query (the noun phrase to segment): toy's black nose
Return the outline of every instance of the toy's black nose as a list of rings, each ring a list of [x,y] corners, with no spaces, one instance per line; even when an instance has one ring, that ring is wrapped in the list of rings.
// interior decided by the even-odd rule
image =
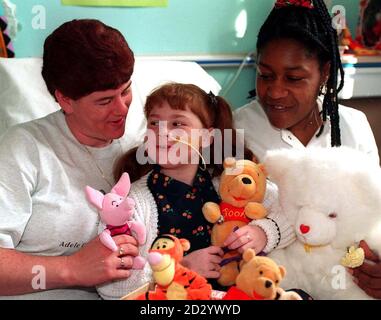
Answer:
[[[270,288],[272,286],[272,282],[267,280],[265,283],[265,287],[268,288]]]
[[[244,177],[243,179],[242,177],[242,182],[245,184],[250,184],[253,182],[248,178]]]

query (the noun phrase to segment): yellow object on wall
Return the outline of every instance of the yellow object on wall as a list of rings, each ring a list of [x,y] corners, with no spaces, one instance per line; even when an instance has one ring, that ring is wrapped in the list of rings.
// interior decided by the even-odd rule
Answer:
[[[62,5],[93,6],[112,6],[145,7],[162,7],[167,6],[169,0],[61,0]]]

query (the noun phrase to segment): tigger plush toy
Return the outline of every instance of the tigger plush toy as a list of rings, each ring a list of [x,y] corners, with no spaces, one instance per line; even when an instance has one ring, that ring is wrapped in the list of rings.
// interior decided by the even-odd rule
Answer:
[[[153,272],[153,276],[155,283],[155,287],[154,291],[149,291],[139,296],[136,300],[209,300],[211,295],[212,287],[207,283],[206,279],[195,272],[181,265],[180,262],[183,257],[184,251],[189,250],[190,244],[188,240],[184,239],[179,239],[171,235],[161,235],[155,239],[149,251],[148,260]]]

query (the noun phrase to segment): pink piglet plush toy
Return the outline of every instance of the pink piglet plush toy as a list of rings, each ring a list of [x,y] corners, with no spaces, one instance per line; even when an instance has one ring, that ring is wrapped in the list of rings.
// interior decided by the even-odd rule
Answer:
[[[101,192],[90,187],[91,186],[86,186],[85,190],[86,198],[98,211],[102,222],[106,224],[106,228],[99,236],[102,243],[108,248],[113,251],[117,251],[118,248],[113,239],[112,236],[123,234],[133,235],[140,246],[146,242],[146,229],[143,223],[131,220],[133,219],[135,201],[127,196],[130,190],[131,185],[129,175],[125,172],[110,192],[105,195]],[[132,269],[142,269],[147,261],[142,257],[137,255],[134,259]]]

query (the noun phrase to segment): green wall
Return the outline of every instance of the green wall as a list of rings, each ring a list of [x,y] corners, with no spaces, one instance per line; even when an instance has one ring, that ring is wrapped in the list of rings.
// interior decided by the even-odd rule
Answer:
[[[249,91],[255,87],[255,72],[252,67],[248,67],[243,69],[243,70],[236,82],[229,92],[227,98],[235,109],[251,101],[247,98]],[[347,23],[353,35],[355,34],[358,20],[359,10],[359,4],[360,0],[327,0],[326,2],[331,8],[335,5],[343,5],[346,10]],[[252,37],[255,39],[255,35],[270,10],[271,10],[273,1],[267,1],[252,1],[257,10],[262,10],[260,14],[254,15],[252,19],[254,19],[256,23],[254,28],[255,32]],[[235,76],[236,68],[232,69],[222,68],[207,69],[210,74],[214,76],[220,84],[224,87],[229,84],[231,79]],[[269,2],[271,5],[267,6]],[[265,2],[266,2],[266,6],[264,6]]]
[[[255,46],[256,35],[263,21],[273,6],[274,0],[169,0],[168,7],[148,8],[107,8],[62,6],[60,0],[12,0],[17,6],[17,17],[21,24],[21,29],[13,41],[17,57],[24,57],[41,56],[43,43],[47,35],[58,26],[64,22],[75,18],[96,18],[120,30],[124,35],[137,55],[185,55],[246,53],[253,50]],[[227,96],[235,108],[246,103],[247,92],[254,86],[254,73],[253,68],[245,68]],[[346,7],[349,24],[353,31],[357,21],[358,9],[358,0],[332,0],[333,4],[342,4]],[[224,88],[234,76],[237,68],[207,68],[207,71],[215,77]],[[247,28],[243,37],[237,37],[235,23],[238,16],[244,9],[247,14]],[[42,7],[46,13],[46,24],[44,29],[33,28],[32,23],[36,17],[35,11]]]
[[[101,20],[105,23],[117,28],[123,33],[137,54],[223,53],[245,52],[253,48],[256,34],[260,24],[272,6],[272,1],[266,0],[168,0],[168,7],[145,8],[117,7],[119,8],[62,6],[60,0],[12,0],[17,6],[17,14],[22,26],[15,42],[15,48],[19,57],[36,56],[42,54],[42,42],[49,33],[64,22],[76,18],[96,18]],[[46,9],[46,29],[36,29],[32,28],[32,20],[35,15],[31,12],[38,4]],[[235,19],[242,10],[246,10],[248,17],[247,34],[242,38],[237,38],[235,32]]]

